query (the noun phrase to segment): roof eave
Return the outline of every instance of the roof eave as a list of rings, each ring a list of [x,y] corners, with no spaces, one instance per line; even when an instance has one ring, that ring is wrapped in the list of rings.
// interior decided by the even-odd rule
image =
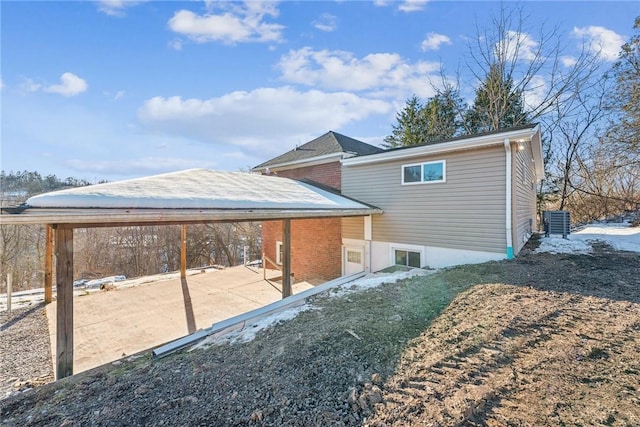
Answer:
[[[374,215],[384,213],[380,208],[361,208],[327,209],[156,209],[114,209],[32,208],[20,214],[0,214],[0,225],[63,225],[70,228],[99,227],[104,227],[136,224],[140,225],[201,223],[210,222],[228,222],[321,218],[360,216]]]
[[[250,170],[254,172],[262,172],[267,169],[274,171],[288,169],[302,165],[310,166],[314,165],[330,163],[334,161],[338,161],[345,157],[349,156],[350,154],[342,152],[338,152],[319,156],[285,162],[256,166]]]
[[[457,151],[473,149],[498,145],[503,145],[504,139],[512,139],[531,138],[537,133],[539,133],[539,125],[528,128],[522,129],[489,134],[491,135],[472,136],[468,138],[441,143],[407,148],[402,150],[388,151],[381,153],[363,156],[359,156],[354,158],[342,159],[343,166],[351,166],[399,160],[424,155],[431,155]]]

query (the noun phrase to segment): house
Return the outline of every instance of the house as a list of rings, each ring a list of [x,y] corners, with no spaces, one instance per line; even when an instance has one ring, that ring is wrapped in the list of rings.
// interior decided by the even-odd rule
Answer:
[[[342,194],[380,208],[385,213],[372,217],[342,219],[342,242],[345,255],[344,274],[360,270],[375,271],[394,265],[437,268],[468,263],[476,263],[511,258],[517,254],[537,227],[536,204],[536,185],[543,177],[544,171],[539,125],[529,125],[493,132],[457,138],[434,144],[392,149],[379,153],[342,159]]]
[[[341,160],[354,156],[381,153],[382,149],[335,132],[330,131],[325,134],[261,164],[251,170],[255,172],[306,181],[316,185],[339,192],[341,187]],[[325,218],[323,219],[303,219],[292,221],[291,228],[291,247],[292,251],[291,268],[295,280],[326,281],[343,275],[342,262],[342,247],[341,232],[342,224],[340,218]],[[274,268],[281,264],[282,230],[281,221],[267,221],[262,223],[262,243],[265,256],[276,264]]]
[[[343,195],[379,208],[383,211],[382,215],[350,218],[296,221],[292,228],[292,246],[295,253],[306,253],[304,260],[292,259],[292,271],[301,277],[331,278],[360,271],[377,271],[393,265],[434,268],[512,258],[518,253],[537,227],[536,202],[536,187],[544,173],[539,125],[527,125],[493,132],[456,138],[432,144],[383,150],[358,144],[349,148],[348,144],[336,146],[338,140],[355,141],[332,131],[298,148],[257,166],[254,171],[266,171],[297,179],[309,179],[339,189]],[[264,224],[263,229],[263,250],[270,256],[277,257],[279,224]],[[335,145],[332,151],[313,147],[323,147],[330,142]]]

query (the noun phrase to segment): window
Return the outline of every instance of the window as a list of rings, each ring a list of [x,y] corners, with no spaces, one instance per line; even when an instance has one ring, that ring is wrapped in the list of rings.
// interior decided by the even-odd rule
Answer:
[[[434,183],[439,182],[446,182],[446,164],[444,160],[439,161],[427,162],[418,164],[402,165],[402,184]]]
[[[421,266],[421,253],[412,251],[405,250],[401,250],[395,249],[395,264],[400,265],[418,268],[422,267]]]
[[[347,251],[347,261],[351,263],[363,264],[362,263],[362,253],[359,251]]]
[[[278,241],[276,243],[276,262],[278,265],[282,265],[283,251],[283,249],[282,242]]]

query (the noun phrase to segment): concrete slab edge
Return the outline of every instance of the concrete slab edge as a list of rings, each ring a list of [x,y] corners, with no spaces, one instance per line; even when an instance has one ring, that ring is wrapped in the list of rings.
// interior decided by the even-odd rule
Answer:
[[[213,324],[210,328],[199,330],[191,334],[158,347],[153,350],[152,354],[154,358],[161,358],[211,335],[223,336],[232,332],[241,331],[244,327],[253,323],[274,313],[305,304],[307,299],[312,296],[326,291],[332,288],[337,287],[363,277],[366,273],[363,272],[341,277],[303,291],[299,293],[257,309],[235,316]]]

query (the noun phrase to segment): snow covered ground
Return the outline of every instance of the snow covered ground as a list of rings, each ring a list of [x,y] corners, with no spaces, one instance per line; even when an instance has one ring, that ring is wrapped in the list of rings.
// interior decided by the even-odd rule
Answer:
[[[640,227],[631,227],[629,223],[624,222],[622,223],[596,223],[590,224],[570,234],[566,240],[562,236],[554,235],[542,238],[540,245],[535,252],[566,253],[589,253],[592,249],[592,243],[597,242],[602,242],[607,244],[617,250],[628,251],[640,253]]]

